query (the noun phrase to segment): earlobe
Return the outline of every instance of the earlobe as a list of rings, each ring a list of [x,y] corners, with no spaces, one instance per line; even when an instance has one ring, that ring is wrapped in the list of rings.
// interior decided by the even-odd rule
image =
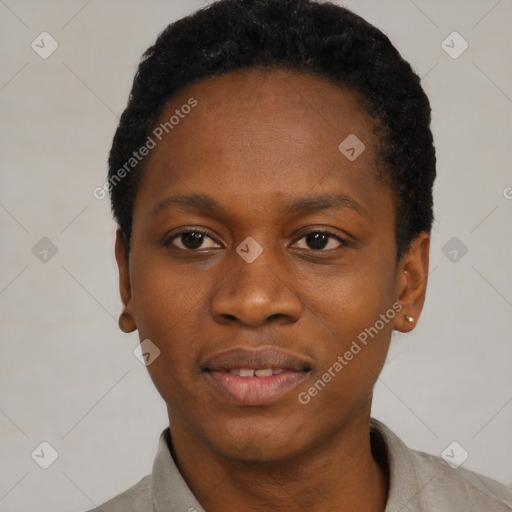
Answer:
[[[430,235],[422,230],[412,242],[409,250],[402,258],[397,270],[397,293],[398,301],[402,307],[401,312],[395,317],[394,329],[403,332],[410,332],[416,325],[422,310],[425,298],[428,278],[429,260]]]
[[[137,328],[132,314],[129,313],[125,307],[119,317],[118,323],[119,327],[123,332],[128,333],[134,332]]]
[[[128,259],[126,252],[126,243],[125,234],[119,226],[116,232],[115,255],[119,272],[119,284],[120,294],[123,306],[123,310],[119,318],[119,326],[122,331],[128,333],[135,331],[137,328],[133,311],[131,287]]]

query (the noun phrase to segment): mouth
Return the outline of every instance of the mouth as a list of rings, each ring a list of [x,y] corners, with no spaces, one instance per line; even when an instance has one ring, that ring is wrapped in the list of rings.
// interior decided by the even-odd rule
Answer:
[[[223,398],[240,405],[262,406],[278,401],[307,378],[312,369],[312,362],[308,359],[296,356],[290,353],[267,347],[261,347],[257,349],[235,349],[221,353],[207,360],[201,365],[203,373]]]

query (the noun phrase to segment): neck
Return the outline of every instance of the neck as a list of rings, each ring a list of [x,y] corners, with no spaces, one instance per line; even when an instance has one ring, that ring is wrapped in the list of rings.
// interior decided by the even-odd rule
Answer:
[[[271,509],[277,512],[295,512],[300,509],[312,512],[340,512],[357,510],[361,512],[383,512],[386,504],[388,486],[387,467],[385,461],[377,461],[372,454],[369,433],[369,410],[363,415],[356,417],[321,442],[285,460],[266,462],[242,461],[224,457],[192,432],[173,413],[169,414],[174,458],[183,477],[203,508],[209,512],[249,512]]]

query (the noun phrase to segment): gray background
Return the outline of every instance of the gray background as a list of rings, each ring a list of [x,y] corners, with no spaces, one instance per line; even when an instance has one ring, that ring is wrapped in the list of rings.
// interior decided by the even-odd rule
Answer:
[[[1,150],[0,224],[2,231],[0,278],[0,310],[2,321],[0,408],[0,511],[77,511],[87,509],[126,489],[150,471],[159,433],[167,424],[164,404],[152,385],[145,368],[133,355],[138,333],[123,335],[116,326],[120,305],[113,248],[114,225],[107,200],[95,200],[91,191],[104,183],[107,154],[118,119],[124,107],[139,57],[168,23],[204,5],[205,1],[0,0],[0,37],[3,51],[0,76]],[[408,0],[371,1],[355,0],[344,3],[384,31],[419,73],[433,105],[433,126],[439,161],[429,288],[424,312],[416,329],[407,336],[396,334],[387,364],[375,391],[374,416],[386,423],[412,447],[439,455],[454,440],[470,454],[463,466],[512,484],[512,391],[510,366],[512,351],[510,340],[512,296],[510,223],[512,204],[511,148],[512,74],[510,65],[512,4],[511,0],[446,1]],[[42,59],[30,46],[43,30],[49,32],[60,46],[48,59]],[[58,459],[45,471],[30,456],[43,440],[49,442],[58,453]],[[470,44],[457,59],[450,58],[440,44],[455,30]],[[43,253],[48,242],[31,249],[45,236],[57,247],[57,254]],[[456,51],[460,42],[447,40]],[[458,457],[463,453],[457,444],[454,454]]]

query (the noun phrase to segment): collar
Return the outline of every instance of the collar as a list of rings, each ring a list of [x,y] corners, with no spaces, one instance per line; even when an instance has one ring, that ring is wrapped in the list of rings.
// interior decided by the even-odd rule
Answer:
[[[438,504],[437,510],[451,512],[458,510],[470,510],[463,505],[468,505],[468,487],[477,488],[479,493],[489,496],[488,490],[497,483],[465,470],[453,470],[439,458],[409,449],[392,431],[379,421],[371,418],[369,426],[372,446],[372,451],[379,451],[387,461],[389,480],[388,498],[385,512],[427,512],[427,505]],[[172,441],[169,427],[161,433],[158,450],[153,467],[152,484],[153,512],[205,512],[194,496],[178,469],[171,454]],[[485,484],[485,490],[480,484]]]

